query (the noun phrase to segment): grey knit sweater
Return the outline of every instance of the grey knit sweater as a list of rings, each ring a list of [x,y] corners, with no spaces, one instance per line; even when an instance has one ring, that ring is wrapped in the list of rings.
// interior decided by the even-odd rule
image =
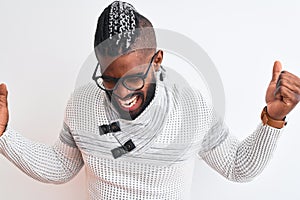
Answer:
[[[167,76],[163,81],[157,80],[155,96],[148,107],[134,121],[120,119],[104,93],[93,84],[88,84],[76,89],[68,103],[62,130],[56,143],[52,146],[36,143],[25,138],[9,126],[0,139],[0,152],[24,172],[35,179],[44,182],[57,184],[66,182],[76,175],[84,164],[87,179],[88,199],[168,199],[172,200],[185,199],[188,195],[192,180],[193,162],[197,155],[223,176],[230,180],[242,182],[250,180],[261,172],[272,155],[281,130],[259,124],[256,130],[243,141],[239,141],[231,135],[225,125],[217,118],[212,109],[202,97],[199,91],[180,85]],[[121,146],[131,138],[136,148],[118,158],[113,158],[111,150]],[[121,131],[107,133],[103,135],[99,135],[99,126],[117,121],[120,125]]]

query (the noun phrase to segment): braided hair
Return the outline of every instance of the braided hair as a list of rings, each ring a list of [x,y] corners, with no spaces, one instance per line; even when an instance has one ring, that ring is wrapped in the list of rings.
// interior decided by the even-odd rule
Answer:
[[[139,49],[143,50],[156,49],[156,39],[153,27],[150,21],[145,17],[138,13],[134,7],[130,4],[125,2],[119,1],[115,1],[103,10],[98,20],[95,36],[94,45],[96,54],[100,53],[101,56],[116,56],[126,54],[134,50]]]

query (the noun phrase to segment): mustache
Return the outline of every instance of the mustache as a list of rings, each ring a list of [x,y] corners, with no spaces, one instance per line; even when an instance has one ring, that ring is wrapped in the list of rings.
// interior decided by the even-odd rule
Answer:
[[[141,92],[135,92],[128,94],[124,97],[121,97],[116,94],[112,92],[111,93],[110,95],[116,97],[121,100],[131,99],[130,98],[137,95],[138,96],[143,96],[145,95]]]

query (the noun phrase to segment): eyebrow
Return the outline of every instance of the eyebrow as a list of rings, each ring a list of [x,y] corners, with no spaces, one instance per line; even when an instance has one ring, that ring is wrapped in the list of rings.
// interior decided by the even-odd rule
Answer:
[[[105,75],[100,76],[103,78],[101,79],[106,79],[117,80],[121,78],[122,78],[122,77],[118,78],[113,77]],[[139,73],[132,74],[125,76],[124,77],[140,76],[142,76],[146,73],[143,72],[139,72]]]
[[[101,75],[102,80],[103,79],[106,79],[117,80],[121,78],[110,77],[112,76]]]

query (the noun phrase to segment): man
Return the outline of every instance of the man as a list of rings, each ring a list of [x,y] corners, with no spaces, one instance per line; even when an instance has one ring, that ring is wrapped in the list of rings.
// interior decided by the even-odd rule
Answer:
[[[188,187],[191,182],[192,163],[195,153],[222,175],[233,181],[248,181],[260,173],[273,153],[275,145],[285,123],[285,116],[298,104],[300,93],[300,79],[287,71],[281,72],[281,65],[278,61],[274,63],[272,79],[266,93],[266,105],[262,113],[262,122],[251,136],[240,142],[229,134],[227,129],[198,91],[191,88],[173,70],[162,68],[163,52],[156,49],[155,33],[150,22],[127,3],[116,1],[109,5],[99,17],[95,38],[95,52],[99,63],[90,77],[96,82],[84,85],[75,90],[68,104],[63,127],[58,140],[54,146],[38,144],[28,140],[8,126],[7,93],[5,84],[0,85],[0,152],[27,174],[38,180],[49,183],[63,183],[75,176],[85,163],[89,199],[184,199],[188,191]]]

